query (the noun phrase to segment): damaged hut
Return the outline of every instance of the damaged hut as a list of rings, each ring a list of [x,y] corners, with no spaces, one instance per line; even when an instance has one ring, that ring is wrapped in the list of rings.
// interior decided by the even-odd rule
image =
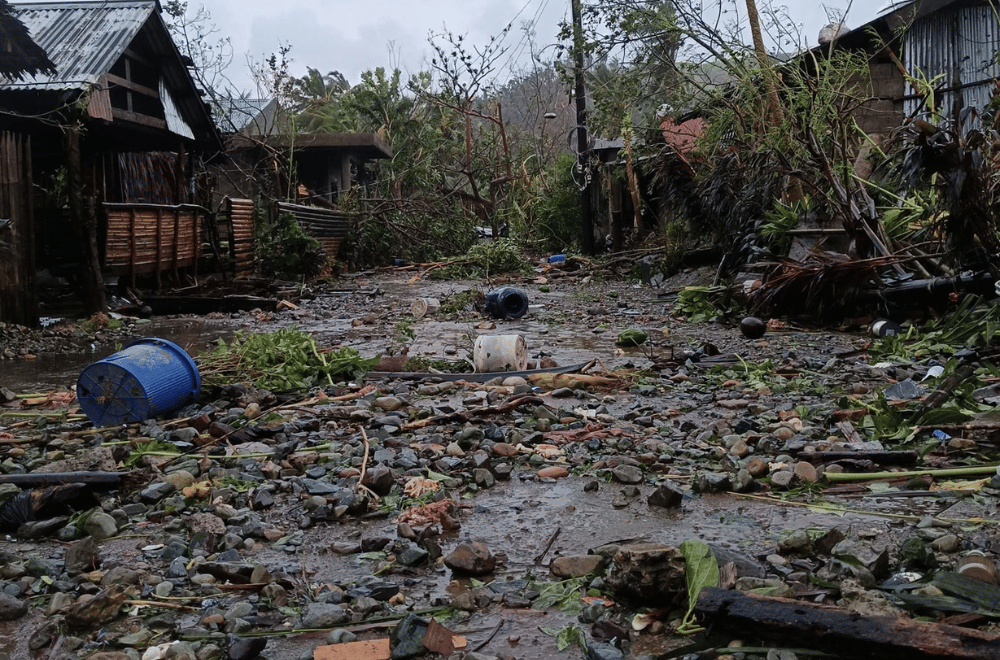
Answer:
[[[0,104],[12,129],[31,134],[31,172],[37,192],[31,200],[38,267],[63,275],[76,284],[87,313],[106,309],[104,274],[161,277],[162,272],[197,266],[208,194],[203,175],[206,161],[222,151],[222,140],[186,62],[171,39],[157,0],[110,0],[97,2],[10,4],[10,9],[52,61],[55,69],[37,72],[33,77],[0,82]]]

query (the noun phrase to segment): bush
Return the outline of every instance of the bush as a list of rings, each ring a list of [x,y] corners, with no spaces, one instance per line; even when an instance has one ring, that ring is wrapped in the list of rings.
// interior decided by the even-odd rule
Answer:
[[[298,224],[294,215],[286,213],[279,215],[273,225],[258,215],[256,244],[262,274],[297,280],[301,277],[315,277],[320,273],[326,260],[326,256],[317,240],[305,233]]]
[[[543,184],[529,204],[526,225],[527,235],[526,240],[542,251],[551,252],[564,252],[578,244],[580,234],[581,198],[580,191],[574,176],[574,170],[577,160],[573,154],[562,154],[553,166],[547,168],[542,178]]]

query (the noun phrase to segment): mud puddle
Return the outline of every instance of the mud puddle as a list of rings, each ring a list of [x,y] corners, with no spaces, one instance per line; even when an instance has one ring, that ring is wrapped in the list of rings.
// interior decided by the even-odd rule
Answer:
[[[461,540],[481,541],[504,559],[495,575],[471,579],[456,579],[443,565],[431,572],[396,570],[383,577],[401,585],[402,592],[449,599],[461,591],[490,592],[489,583],[502,584],[535,575],[540,581],[553,581],[546,566],[555,557],[581,554],[606,544],[638,539],[676,546],[688,538],[698,538],[765,566],[764,557],[775,552],[777,541],[795,529],[847,527],[854,532],[889,543],[900,527],[894,521],[872,515],[824,513],[806,508],[735,499],[730,495],[709,495],[687,499],[681,508],[671,510],[647,506],[644,493],[622,509],[611,505],[621,487],[603,483],[597,492],[584,492],[584,485],[593,479],[573,476],[553,483],[513,480],[477,494],[475,498],[462,504],[461,530],[436,538],[446,556]],[[551,608],[545,611],[511,609],[496,604],[474,613],[461,623],[445,622],[455,632],[468,638],[470,649],[485,643],[480,652],[490,655],[510,653],[522,660],[546,660],[560,655],[554,638],[539,629],[559,629],[570,624],[587,629],[575,616]],[[309,585],[348,584],[372,573],[377,567],[375,560],[336,555],[329,550],[334,542],[364,538],[396,538],[396,525],[389,519],[361,524],[356,523],[312,528],[306,532],[306,543],[293,553],[266,547],[247,559],[271,566],[292,566]],[[274,660],[295,660],[307,649],[324,643],[322,636],[302,635],[270,639],[267,654]],[[664,652],[684,642],[667,637],[643,639],[644,652]],[[367,630],[359,635],[366,639],[386,634],[385,630]],[[558,532],[556,539],[545,552],[546,543]],[[488,639],[502,619],[500,632]]]

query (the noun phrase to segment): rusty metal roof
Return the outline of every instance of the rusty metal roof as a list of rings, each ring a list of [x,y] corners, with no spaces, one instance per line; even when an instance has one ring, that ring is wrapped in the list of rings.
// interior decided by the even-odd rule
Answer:
[[[95,1],[10,4],[11,13],[27,27],[33,39],[49,56],[56,68],[55,75],[41,74],[21,82],[0,84],[0,89],[68,90],[85,88],[96,83],[101,75],[109,70],[122,54],[157,8],[156,0],[103,0]]]

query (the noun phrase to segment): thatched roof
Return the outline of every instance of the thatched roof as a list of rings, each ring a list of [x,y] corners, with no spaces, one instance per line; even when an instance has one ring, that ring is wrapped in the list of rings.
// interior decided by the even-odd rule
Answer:
[[[43,49],[33,41],[28,30],[11,12],[7,0],[0,0],[0,76],[13,80],[22,80],[25,75],[35,75],[39,73],[55,74],[55,67]]]

